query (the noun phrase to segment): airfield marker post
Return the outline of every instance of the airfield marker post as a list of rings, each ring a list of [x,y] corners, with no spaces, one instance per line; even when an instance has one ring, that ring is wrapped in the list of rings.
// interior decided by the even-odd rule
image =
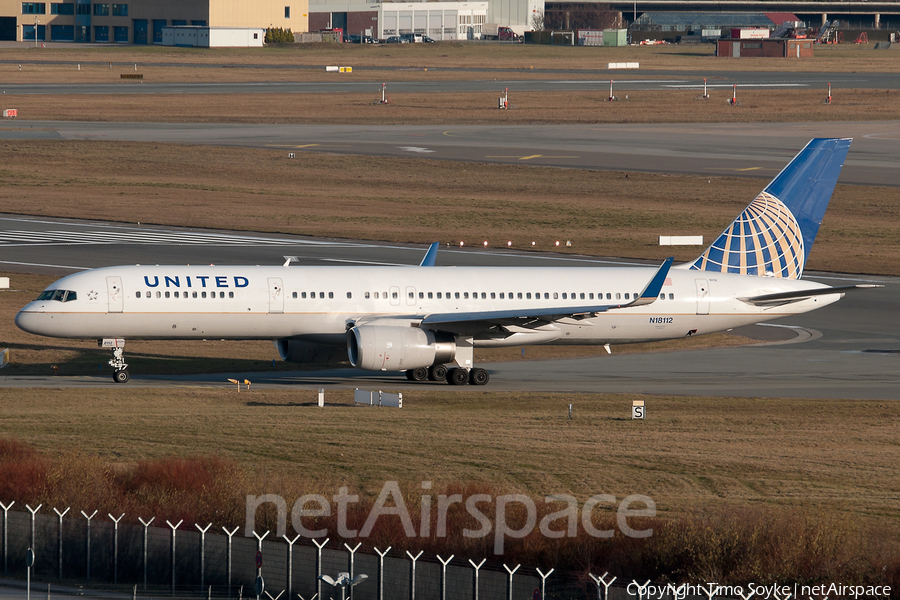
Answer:
[[[420,549],[420,552],[414,557],[408,550],[406,552],[412,562],[411,569],[411,589],[410,600],[415,600],[416,584],[416,567],[417,561],[423,553]]]
[[[30,546],[26,553],[27,578],[27,582],[26,586],[27,592],[26,596],[27,600],[30,600],[31,576],[31,571],[34,564],[35,557],[33,550]]]
[[[236,526],[233,531],[229,532],[223,525],[222,529],[228,535],[227,550],[227,569],[228,591],[228,597],[231,598],[232,570],[232,537],[238,530],[240,528]]]
[[[8,536],[7,534],[8,530],[8,510],[16,503],[13,500],[8,506],[0,502],[0,507],[2,507],[4,515],[3,518],[3,542],[4,564],[4,575],[8,575],[8,546],[7,542]]]
[[[292,546],[298,541],[301,536],[298,534],[292,541],[285,535],[282,536],[288,544],[287,578],[287,586],[288,600],[292,595]]]
[[[376,548],[374,548],[375,552],[379,555],[379,583],[378,600],[383,600],[383,590],[384,558],[391,549],[390,545],[383,553]]]
[[[82,509],[81,514],[87,519],[86,532],[86,580],[89,584],[90,578],[90,566],[91,562],[90,547],[90,524],[92,519],[98,512],[96,509],[89,517]]]
[[[358,543],[355,548],[351,549],[348,544],[344,543],[345,546],[350,553],[350,569],[349,574],[351,581],[354,577],[355,557],[356,552],[360,547],[362,543]],[[353,586],[350,586],[349,598],[352,600],[353,596]]]
[[[200,557],[200,590],[202,591],[205,586],[205,535],[212,525],[210,522],[204,529],[195,523],[195,527],[199,530],[201,534]]]
[[[175,560],[176,552],[176,531],[183,521],[181,519],[177,524],[173,525],[168,519],[166,522],[172,531],[171,544],[171,562],[172,574],[171,587],[172,595],[175,596],[176,576],[176,564]]]
[[[35,548],[35,518],[36,514],[42,506],[40,503],[36,508],[32,509],[30,505],[26,504],[26,508],[31,514],[31,533],[30,548]]]
[[[114,523],[114,585],[117,585],[118,563],[118,525],[125,513],[122,513],[117,519],[113,517],[109,512],[108,516]]]
[[[329,540],[329,538],[325,538],[327,539],[320,545],[317,540],[314,539],[312,540],[317,547],[317,594],[321,599],[322,595],[321,581],[322,569],[322,550]]]
[[[147,586],[147,574],[148,552],[148,527],[155,519],[155,517],[151,517],[146,523],[141,516],[139,519],[144,528],[143,537],[143,588],[146,592]]]
[[[470,558],[469,560],[470,564],[474,567],[475,572],[474,579],[474,600],[478,600],[479,590],[479,573],[480,569],[486,561],[486,558],[476,565]]]
[[[553,573],[555,569],[551,568],[545,575],[539,568],[535,568],[541,579],[541,598],[542,600],[546,597],[545,594],[545,583],[547,578]]]
[[[521,564],[517,565],[514,569],[510,569],[504,562],[504,567],[509,574],[508,583],[508,600],[512,600],[513,594],[513,576],[516,571],[521,567]]]
[[[442,566],[441,589],[441,600],[446,600],[447,570],[447,566],[453,559],[455,555],[451,555],[446,561],[442,559],[438,554],[437,557],[440,562],[441,562]]]
[[[58,530],[58,556],[59,580],[62,581],[63,573],[63,538],[62,534],[63,526],[63,516],[69,511],[71,507],[67,507],[64,511],[60,512],[57,508],[52,509],[57,514],[59,523]]]

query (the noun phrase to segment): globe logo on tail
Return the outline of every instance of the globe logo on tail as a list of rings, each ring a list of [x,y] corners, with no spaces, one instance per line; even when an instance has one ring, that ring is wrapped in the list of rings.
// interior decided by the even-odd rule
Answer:
[[[720,236],[690,267],[694,270],[699,270],[794,279],[799,279],[803,272],[805,257],[803,237],[798,221],[784,203],[776,197],[763,191],[756,198]]]

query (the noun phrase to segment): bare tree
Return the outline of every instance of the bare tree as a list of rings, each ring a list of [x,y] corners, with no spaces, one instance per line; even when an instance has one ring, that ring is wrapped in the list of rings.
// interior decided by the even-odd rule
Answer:
[[[534,31],[542,31],[545,29],[544,14],[544,10],[534,10],[532,14],[531,26]]]

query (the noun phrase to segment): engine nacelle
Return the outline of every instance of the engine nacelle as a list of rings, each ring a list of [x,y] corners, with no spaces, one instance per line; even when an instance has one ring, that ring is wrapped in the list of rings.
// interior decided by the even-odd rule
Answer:
[[[354,367],[367,370],[382,371],[401,371],[451,362],[455,359],[456,345],[452,337],[414,327],[363,325],[349,329],[347,341],[349,360]]]
[[[320,344],[303,341],[282,338],[273,341],[282,361],[297,363],[320,364],[341,363],[345,358],[343,350],[340,346]]]

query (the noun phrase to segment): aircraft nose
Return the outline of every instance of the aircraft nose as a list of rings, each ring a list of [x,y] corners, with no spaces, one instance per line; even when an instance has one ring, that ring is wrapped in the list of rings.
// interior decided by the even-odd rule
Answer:
[[[29,333],[41,335],[43,332],[44,314],[31,310],[31,305],[28,305],[18,312],[15,317],[15,323],[17,327]]]

